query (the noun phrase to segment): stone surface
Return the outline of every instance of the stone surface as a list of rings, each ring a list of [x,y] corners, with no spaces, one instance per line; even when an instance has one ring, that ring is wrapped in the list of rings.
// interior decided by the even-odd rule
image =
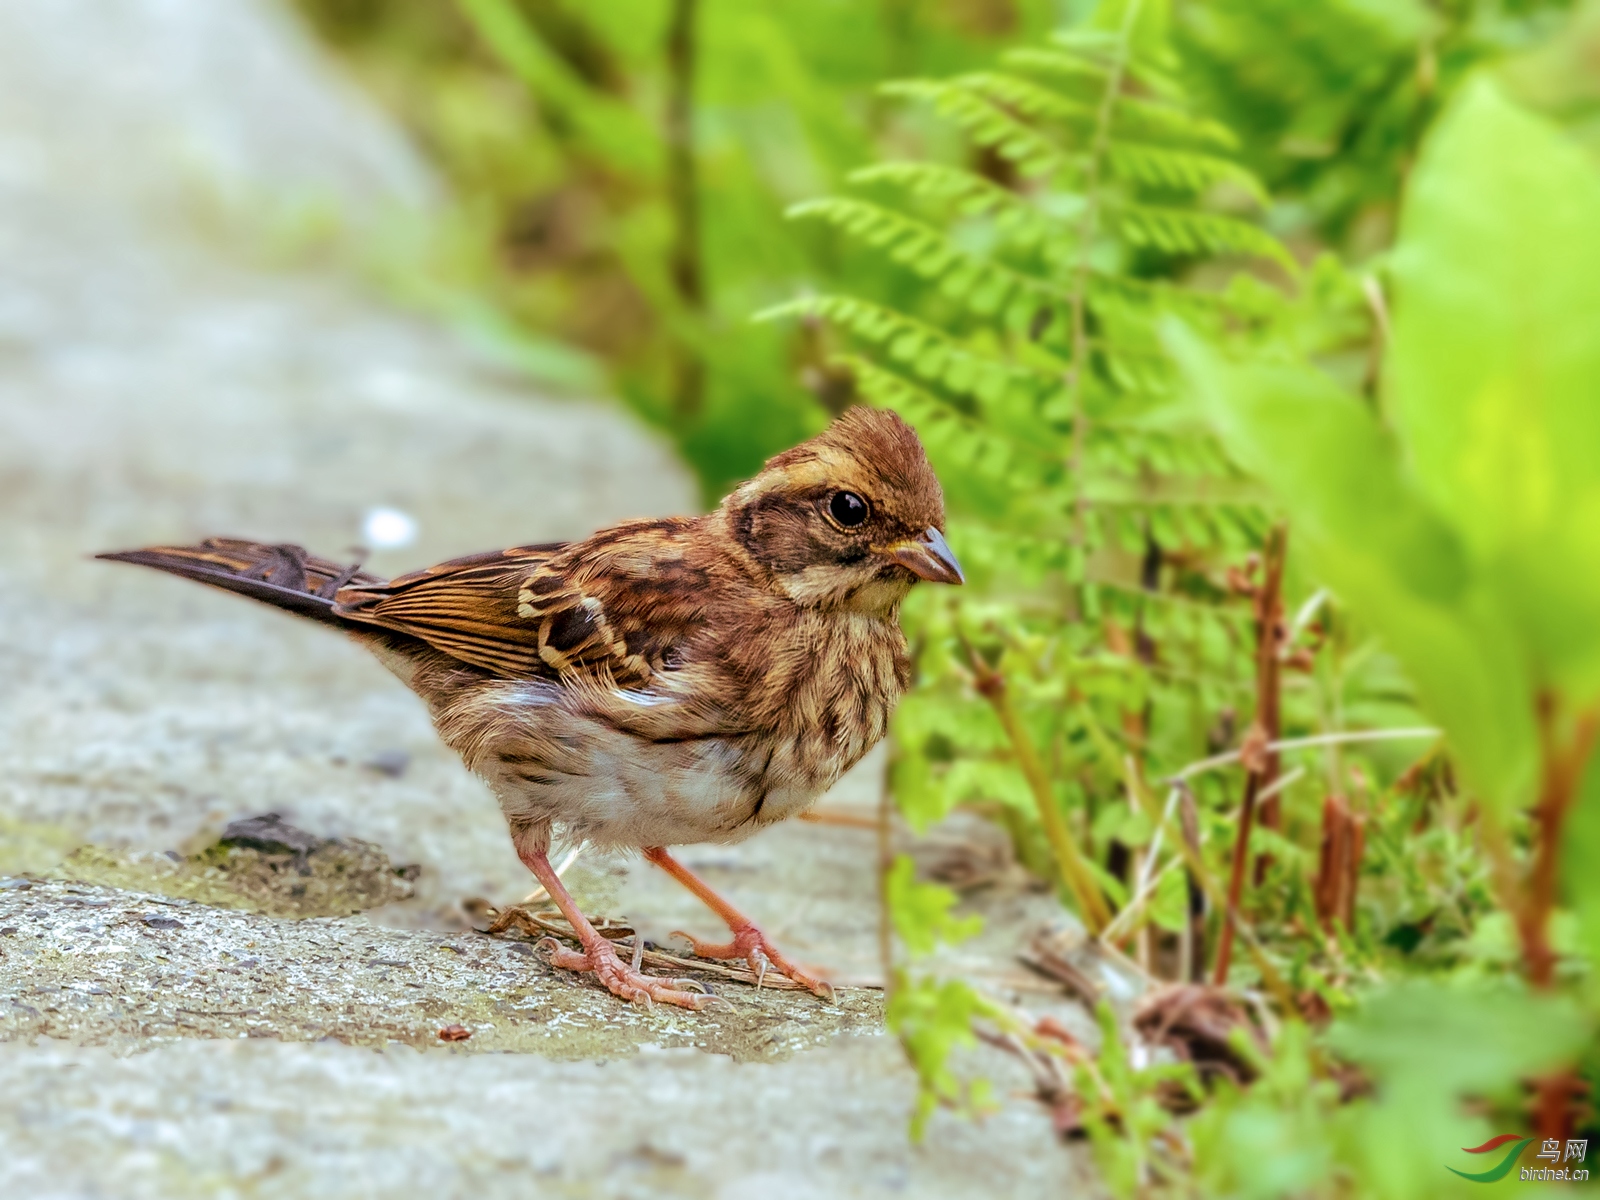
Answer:
[[[269,1038],[291,1042],[333,1039],[349,1045],[433,1047],[444,1026],[461,1025],[472,1033],[462,1051],[535,1053],[561,1059],[627,1056],[643,1044],[704,1050],[744,1061],[778,1060],[841,1033],[874,1033],[882,1018],[879,992],[842,988],[835,1002],[731,984],[710,985],[728,1000],[700,1012],[620,1004],[591,980],[549,967],[530,941],[477,934],[385,929],[360,919],[285,919],[58,880],[0,889],[0,1041],[29,1041],[41,1036],[80,1045],[132,1050],[177,1038]]]
[[[654,1050],[622,1062],[567,1062],[400,1047],[377,1052],[331,1044],[184,1041],[126,1058],[103,1051],[74,1052],[51,1044],[0,1052],[0,1121],[8,1130],[5,1156],[0,1156],[0,1191],[9,1196],[114,1196],[131,1200],[165,1200],[216,1195],[629,1198],[832,1200],[842,1197],[1036,1198],[1093,1192],[1041,1154],[1042,1120],[1020,1108],[977,1126],[943,1127],[919,1149],[902,1136],[909,1089],[896,1075],[896,1048],[880,1039],[849,1040],[809,1053],[775,1069],[694,1052]]]
[[[463,921],[463,898],[517,899],[530,887],[491,798],[434,739],[419,703],[362,652],[326,630],[168,577],[88,559],[97,550],[223,533],[291,540],[337,555],[359,540],[370,508],[392,506],[416,520],[416,544],[376,554],[371,566],[389,572],[488,547],[570,537],[620,517],[692,510],[696,489],[668,449],[610,403],[543,397],[437,324],[397,309],[333,265],[266,266],[234,215],[327,212],[353,230],[438,203],[438,187],[395,131],[266,0],[0,0],[0,621],[0,1115],[0,1196],[35,1197],[238,1195],[941,1196],[1059,1195],[1076,1169],[1034,1109],[1018,1104],[981,1128],[942,1119],[921,1149],[904,1138],[913,1085],[897,1047],[878,1030],[879,994],[847,990],[838,1004],[720,984],[728,1004],[702,1016],[632,1008]],[[751,911],[797,958],[854,981],[878,976],[873,832],[857,824],[790,825],[737,848],[688,847],[682,857]],[[420,865],[411,894],[352,918],[288,920],[262,899],[194,871],[229,822],[273,811],[316,836],[372,843],[375,863]],[[569,877],[591,909],[632,914],[649,938],[722,932],[693,898],[636,862],[583,857]],[[990,931],[960,962],[1006,983],[1017,934],[1053,906],[1018,886],[986,891]],[[871,813],[881,758],[844,784],[834,809]],[[440,1043],[445,1024],[470,1028],[466,1042]]]

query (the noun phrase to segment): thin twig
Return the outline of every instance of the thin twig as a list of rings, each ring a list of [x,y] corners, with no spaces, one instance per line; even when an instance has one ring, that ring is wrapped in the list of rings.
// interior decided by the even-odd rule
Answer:
[[[878,903],[878,946],[886,1006],[894,999],[895,976],[893,948],[893,917],[888,883],[893,864],[892,833],[892,799],[887,777],[880,788],[876,826]]]
[[[813,809],[799,814],[797,819],[803,822],[851,828],[876,830],[879,822],[877,818],[844,812]]]
[[[1293,995],[1248,922],[1237,912],[1229,914],[1221,888],[1211,874],[1202,856],[1198,840],[1192,841],[1171,826],[1154,807],[1153,799],[1135,782],[1130,788],[1130,794],[1138,795],[1141,809],[1154,820],[1159,819],[1169,841],[1181,847],[1186,866],[1214,909],[1223,913],[1224,918],[1247,948],[1265,986],[1287,1010],[1293,1008]]]
[[[1334,745],[1420,738],[1433,738],[1441,736],[1442,730],[1431,727],[1405,727],[1405,728],[1339,732],[1280,740],[1268,743],[1262,748],[1270,753]],[[1176,784],[1208,771],[1238,763],[1242,755],[1242,749],[1236,749],[1193,762],[1167,778],[1165,782]]]
[[[1263,552],[1263,578],[1256,594],[1257,630],[1257,712],[1244,747],[1255,745],[1246,761],[1248,773],[1238,821],[1226,903],[1227,918],[1221,931],[1213,974],[1213,985],[1225,987],[1230,963],[1233,934],[1240,906],[1251,832],[1260,794],[1276,772],[1277,756],[1260,748],[1276,737],[1278,708],[1278,646],[1281,609],[1281,591],[1285,560],[1287,530],[1281,523],[1269,532]]]
[[[1258,802],[1263,802],[1278,795],[1306,775],[1306,769],[1301,766],[1287,773],[1279,776],[1269,785],[1264,789],[1258,797]]]
[[[657,950],[643,949],[638,957],[646,967],[696,971],[755,986],[758,976],[753,971],[699,958],[686,958]],[[496,919],[489,931],[492,936],[516,924],[531,935],[538,931],[578,941],[576,934],[564,919],[527,911],[518,905],[496,913]],[[789,990],[805,990],[803,985],[769,971],[762,985],[766,989]],[[602,935],[615,934],[610,940],[621,942],[636,939],[630,943],[630,948],[643,946],[643,939],[635,929],[625,934],[618,929],[596,928]]]
[[[1154,870],[1155,857],[1161,849],[1166,825],[1172,820],[1181,793],[1179,788],[1173,786],[1170,790],[1162,815],[1161,822],[1156,828],[1150,845],[1150,855],[1141,872],[1136,890],[1142,891]],[[1125,756],[1125,768],[1131,779],[1134,766],[1130,756]]]
[[[1075,898],[1085,925],[1091,935],[1097,935],[1112,920],[1109,908],[1064,819],[1037,751],[1011,703],[1004,676],[988,665],[963,636],[962,641],[974,678],[974,686],[990,704],[1010,742],[1019,767],[1028,783],[1063,880]]]
[[[1183,861],[1182,853],[1170,859],[1157,870],[1149,869],[1163,843],[1165,830],[1172,820],[1175,807],[1182,791],[1174,787],[1169,793],[1168,801],[1151,843],[1150,855],[1142,872],[1134,895],[1118,913],[1112,923],[1100,936],[1101,942],[1113,942],[1120,939],[1126,931],[1126,925],[1141,914],[1145,902],[1158,886],[1162,878]],[[1297,768],[1281,776],[1259,794],[1258,801],[1263,801],[1281,792],[1303,777],[1306,773],[1304,768]]]
[[[1181,855],[1172,858],[1145,881],[1138,891],[1119,912],[1111,924],[1102,933],[1099,940],[1106,943],[1117,942],[1126,932],[1126,927],[1141,914],[1146,901],[1169,871],[1183,862]]]
[[[1326,588],[1319,589],[1308,598],[1297,612],[1291,623],[1285,642],[1286,647],[1292,645],[1306,629],[1330,596]]]

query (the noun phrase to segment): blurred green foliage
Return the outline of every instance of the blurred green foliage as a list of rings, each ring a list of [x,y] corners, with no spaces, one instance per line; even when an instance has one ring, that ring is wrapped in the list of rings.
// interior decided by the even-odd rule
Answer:
[[[1317,571],[1386,636],[1453,737],[1453,750],[1476,794],[1503,811],[1531,799],[1541,755],[1535,720],[1540,696],[1565,707],[1564,720],[1600,702],[1600,573],[1586,565],[1600,562],[1600,432],[1600,334],[1591,315],[1600,310],[1600,173],[1556,128],[1508,102],[1492,83],[1478,81],[1434,132],[1408,191],[1402,237],[1387,271],[1398,296],[1379,414],[1320,375],[1294,366],[1214,373],[1192,349],[1208,410],[1236,457],[1273,486],[1316,559]]]
[[[583,9],[567,0],[298,0],[408,122],[457,189],[453,269],[500,321],[586,350],[634,404],[679,440],[710,497],[852,401],[895,406],[918,426],[945,484],[968,589],[917,592],[904,615],[917,652],[917,684],[895,718],[894,799],[914,827],[966,806],[999,819],[1018,854],[1087,924],[1170,980],[1212,968],[1241,803],[1238,765],[1195,766],[1269,722],[1273,736],[1357,738],[1283,751],[1273,806],[1246,846],[1240,946],[1223,983],[1272,1009],[1265,1044],[1234,1037],[1254,1084],[1207,1083],[1183,1065],[1148,1060],[1123,1018],[1102,1007],[1099,1049],[1067,1051],[970,981],[938,969],[938,951],[975,931],[957,896],[900,859],[885,871],[885,905],[901,941],[888,1015],[922,1081],[916,1131],[941,1107],[977,1115],[997,1101],[966,1066],[981,1038],[1056,1062],[1107,1184],[1116,1194],[1391,1196],[1468,1195],[1457,1147],[1571,1117],[1530,1080],[1600,1081],[1600,765],[1600,542],[1600,6],[1525,0],[1103,0],[1099,3],[629,0]],[[1289,532],[1280,618],[1259,555],[1279,521]],[[1265,714],[1259,641],[1267,634],[1282,708]],[[1434,723],[1445,740],[1360,738]],[[1172,1115],[1174,1088],[1204,1102],[1193,1117]]]
[[[1041,37],[1066,15],[1059,0],[818,0],[804,5],[738,0],[616,0],[585,6],[568,0],[297,0],[298,6],[404,120],[456,190],[449,267],[519,328],[563,339],[592,353],[628,401],[675,437],[713,500],[771,454],[816,431],[847,399],[810,330],[749,324],[749,315],[817,279],[883,275],[844,256],[837,243],[784,222],[786,206],[837,185],[845,172],[892,146],[917,146],[944,133],[886,103],[875,90],[882,79],[910,72],[948,72],[988,61],[998,46]],[[674,94],[687,98],[687,130],[674,130]],[[673,22],[688,22],[687,48],[672,46]]]
[[[1186,76],[1208,110],[1241,137],[1243,157],[1278,198],[1275,229],[1298,246],[1333,246],[1349,260],[1360,261],[1390,244],[1404,180],[1431,120],[1476,67],[1545,41],[1563,26],[1570,3],[1543,0],[1324,0],[1215,0],[1176,5],[1175,41],[1187,66]]]

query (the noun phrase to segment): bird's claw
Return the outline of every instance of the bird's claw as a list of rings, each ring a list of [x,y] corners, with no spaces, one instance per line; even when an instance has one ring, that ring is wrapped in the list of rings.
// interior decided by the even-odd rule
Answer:
[[[651,1008],[657,1001],[695,1010],[704,1009],[715,999],[694,981],[665,979],[646,975],[621,960],[610,942],[600,937],[581,952],[569,949],[552,937],[541,940],[536,947],[547,952],[552,966],[582,972],[591,970],[605,987],[615,995],[631,1002],[641,1001]],[[689,986],[700,988],[700,993],[685,990]]]
[[[683,931],[674,931],[672,935],[689,941],[694,956],[718,960],[744,960],[756,976],[756,986],[759,991],[769,968],[818,995],[832,1001],[835,997],[832,985],[799,969],[778,951],[760,928],[751,923],[733,930],[733,939],[725,943],[714,943],[703,941]]]

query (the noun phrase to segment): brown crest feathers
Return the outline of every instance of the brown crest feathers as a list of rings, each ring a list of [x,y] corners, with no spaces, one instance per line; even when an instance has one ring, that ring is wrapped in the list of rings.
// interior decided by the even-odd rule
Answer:
[[[843,456],[872,478],[875,499],[889,503],[897,515],[918,527],[933,525],[944,529],[944,494],[916,431],[892,410],[856,406],[847,410],[819,435],[768,460],[763,471],[782,473],[813,460]]]
[[[828,446],[843,450],[860,459],[872,462],[882,470],[895,472],[899,478],[890,482],[909,482],[908,473],[926,465],[925,452],[914,430],[892,410],[855,406],[845,411],[820,434],[769,459],[765,467],[780,469],[816,455],[818,447]]]

